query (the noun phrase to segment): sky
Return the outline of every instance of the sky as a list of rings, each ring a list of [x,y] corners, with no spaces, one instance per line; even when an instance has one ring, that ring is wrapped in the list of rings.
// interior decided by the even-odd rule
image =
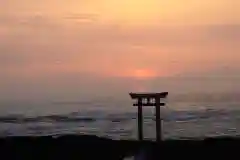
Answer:
[[[0,100],[13,99],[37,99],[41,98],[58,99],[77,99],[81,97],[95,96],[107,93],[111,94],[126,93],[130,91],[160,91],[183,92],[238,91],[240,86],[238,82],[240,53],[240,4],[240,0],[104,0],[13,0],[1,0],[0,21]]]

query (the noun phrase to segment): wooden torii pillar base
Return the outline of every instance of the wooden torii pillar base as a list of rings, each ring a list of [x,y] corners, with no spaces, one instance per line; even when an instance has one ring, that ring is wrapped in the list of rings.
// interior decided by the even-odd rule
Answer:
[[[149,106],[153,106],[155,107],[156,115],[156,139],[158,142],[162,140],[162,131],[160,111],[160,107],[165,105],[165,103],[161,103],[161,98],[166,98],[168,94],[168,92],[163,92],[161,93],[130,93],[131,98],[137,100],[137,103],[134,103],[133,106],[137,106],[138,108],[138,137],[140,141],[143,140],[143,118],[142,107]]]

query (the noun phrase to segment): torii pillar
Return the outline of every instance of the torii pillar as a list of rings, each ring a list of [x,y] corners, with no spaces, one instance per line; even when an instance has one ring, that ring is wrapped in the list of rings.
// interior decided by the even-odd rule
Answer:
[[[130,93],[131,98],[137,100],[137,103],[133,104],[133,106],[138,106],[138,137],[140,141],[143,140],[143,120],[142,107],[147,106],[153,106],[155,107],[156,115],[156,138],[157,142],[161,141],[162,139],[162,126],[160,114],[160,107],[165,105],[165,103],[161,103],[161,99],[164,98],[166,98],[168,94],[168,92],[164,92],[160,93]]]

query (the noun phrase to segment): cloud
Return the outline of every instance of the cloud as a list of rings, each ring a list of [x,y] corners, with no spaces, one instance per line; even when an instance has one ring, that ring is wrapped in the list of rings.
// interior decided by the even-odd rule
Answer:
[[[63,19],[75,21],[82,22],[90,21],[91,22],[96,22],[98,20],[98,16],[97,14],[89,13],[77,13],[73,14],[70,14],[66,16],[63,17]]]
[[[95,25],[86,26],[85,28],[81,28],[81,26],[76,26],[76,28],[73,28],[71,32],[69,32],[73,38],[78,38],[82,37],[86,40],[83,42],[99,43],[118,44],[127,44],[139,46],[153,45],[158,46],[167,46],[169,47],[174,46],[176,47],[196,45],[202,46],[203,45],[217,43],[227,43],[230,41],[235,41],[239,39],[239,35],[240,25],[236,24],[230,25],[214,25],[192,26],[160,26],[141,28],[126,28],[119,26],[106,25],[94,24]]]
[[[104,72],[111,69],[117,72],[129,68],[153,68],[159,70],[165,70],[171,72],[175,70],[182,70],[179,72],[188,72],[188,70],[202,70],[213,67],[221,66],[222,61],[227,64],[234,63],[239,58],[238,54],[239,48],[237,44],[239,37],[239,31],[240,25],[214,25],[192,26],[161,26],[149,27],[125,28],[120,25],[101,24],[97,22],[80,25],[71,22],[80,19],[92,19],[95,15],[88,14],[78,15],[76,14],[56,19],[41,15],[23,17],[19,22],[17,17],[6,17],[2,24],[7,24],[16,28],[15,32],[9,29],[9,34],[5,34],[0,43],[0,53],[3,58],[1,65],[10,68],[16,68],[20,66],[38,65],[48,67],[55,67],[56,62],[61,62],[61,66],[68,68],[75,68],[74,70]],[[60,22],[69,19],[67,27]],[[21,29],[17,29],[19,25]],[[230,54],[225,54],[230,51]]]
[[[98,15],[91,13],[74,13],[61,17],[51,17],[46,15],[40,14],[26,15],[24,16],[0,15],[0,26],[4,26],[24,32],[26,34],[36,31],[43,31],[50,36],[56,33],[56,34],[61,35],[65,31],[67,31],[66,36],[68,36],[72,39],[74,38],[79,39],[84,38],[84,42],[99,43],[120,43],[124,44],[128,43],[134,45],[149,45],[172,46],[170,45],[179,46],[191,44],[200,45],[215,41],[219,42],[223,42],[235,41],[239,40],[240,30],[240,24],[224,24],[220,25],[184,26],[158,26],[146,27],[126,28],[120,24],[119,25],[107,24],[107,21],[105,24],[98,22]],[[85,22],[95,22],[93,23],[89,23],[85,24]],[[71,27],[66,28],[66,24]]]
[[[9,66],[13,65],[20,66],[23,64],[28,63],[27,59],[21,55],[17,54],[2,54],[4,53],[0,54],[0,61],[1,67],[4,66]]]
[[[16,31],[23,32],[23,31],[27,34],[28,32],[37,31],[52,31],[53,29],[57,30],[56,29],[62,28],[61,27],[56,19],[49,17],[46,15],[36,14],[32,14],[34,15],[0,15],[0,26],[5,27],[6,27],[11,31]],[[27,29],[27,33],[26,31]]]
[[[208,37],[206,38],[210,38],[210,40],[218,40],[226,42],[232,41],[231,42],[235,41],[239,41],[240,39],[240,24],[226,24],[224,25],[212,25],[205,27],[204,28],[202,32]]]

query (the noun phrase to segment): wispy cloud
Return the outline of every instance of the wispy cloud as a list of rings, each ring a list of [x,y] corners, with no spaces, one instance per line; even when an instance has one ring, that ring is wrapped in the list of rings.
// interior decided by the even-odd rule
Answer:
[[[171,70],[176,70],[181,68],[195,70],[201,69],[199,63],[205,63],[205,67],[213,67],[221,66],[222,62],[229,64],[233,61],[235,62],[238,58],[239,47],[237,46],[240,25],[222,25],[188,26],[184,28],[174,27],[161,27],[137,29],[123,29],[112,26],[96,24],[92,26],[81,28],[82,27],[64,28],[59,24],[42,17],[33,17],[28,19],[25,24],[27,29],[20,30],[14,34],[10,31],[1,41],[0,48],[2,59],[9,59],[0,65],[4,65],[8,64],[9,67],[17,65],[18,59],[21,63],[48,64],[52,64],[61,60],[62,65],[67,65],[78,66],[78,69],[82,70],[91,68],[91,70],[107,69],[113,67],[117,70],[121,68],[143,66],[153,68],[171,68]],[[36,25],[41,28],[42,32],[36,29]],[[105,63],[95,63],[100,60]]]
[[[69,14],[69,15],[62,17],[67,20],[78,21],[82,22],[89,21],[96,22],[98,20],[98,16],[97,14],[89,13],[77,13],[73,14]]]

